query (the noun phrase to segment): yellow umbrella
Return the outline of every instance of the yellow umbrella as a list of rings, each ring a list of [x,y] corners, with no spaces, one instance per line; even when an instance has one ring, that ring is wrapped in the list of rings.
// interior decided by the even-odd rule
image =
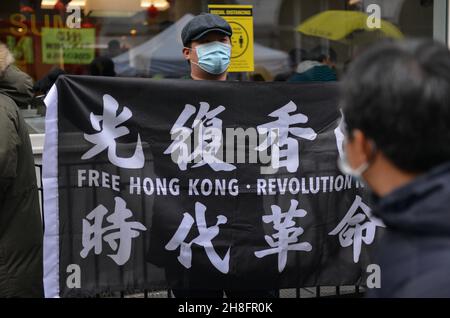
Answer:
[[[323,12],[312,17],[297,27],[296,30],[306,35],[314,36],[336,41],[344,40],[355,31],[380,31],[387,37],[398,39],[403,38],[403,34],[396,26],[389,22],[381,19],[381,28],[377,28],[373,29],[369,28],[367,21],[369,16],[362,12],[354,11],[331,10]]]

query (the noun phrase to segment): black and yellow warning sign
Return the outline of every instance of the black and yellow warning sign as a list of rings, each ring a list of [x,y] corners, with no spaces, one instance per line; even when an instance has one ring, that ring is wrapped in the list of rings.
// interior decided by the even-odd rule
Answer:
[[[253,23],[253,5],[209,5],[209,13],[215,14],[223,17],[230,25],[232,27],[233,33],[231,40],[232,44],[232,51],[231,64],[228,72],[254,72],[254,66]]]

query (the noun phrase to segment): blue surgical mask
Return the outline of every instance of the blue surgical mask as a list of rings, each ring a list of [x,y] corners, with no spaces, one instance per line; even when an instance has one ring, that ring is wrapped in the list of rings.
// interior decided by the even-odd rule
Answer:
[[[231,46],[227,44],[222,43],[218,41],[208,43],[199,45],[196,48],[198,59],[198,63],[192,63],[197,65],[206,72],[214,75],[218,75],[224,73],[228,68],[230,63],[231,55]]]

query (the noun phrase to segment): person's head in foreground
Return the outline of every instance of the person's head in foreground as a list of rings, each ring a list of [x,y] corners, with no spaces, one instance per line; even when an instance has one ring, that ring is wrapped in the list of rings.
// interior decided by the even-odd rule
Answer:
[[[387,229],[377,250],[379,256],[374,260],[381,268],[381,288],[369,290],[369,295],[380,297],[430,297],[437,296],[450,297],[450,51],[444,45],[428,40],[410,40],[402,42],[390,42],[377,45],[358,58],[351,66],[342,85],[342,105],[346,125],[345,158],[341,162],[342,171],[362,178],[380,199],[374,212],[386,225]]]
[[[181,36],[183,44],[183,54],[186,60],[189,61],[191,68],[191,77],[196,80],[226,80],[228,67],[229,67],[231,56],[231,40],[232,30],[229,24],[224,19],[219,16],[211,14],[200,14],[187,23],[183,29]]]

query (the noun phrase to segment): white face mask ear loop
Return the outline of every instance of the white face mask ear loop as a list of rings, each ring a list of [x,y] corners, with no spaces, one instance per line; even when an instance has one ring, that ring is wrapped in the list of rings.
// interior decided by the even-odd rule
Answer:
[[[372,153],[370,156],[369,160],[357,168],[356,169],[352,169],[347,159],[345,152],[346,144],[348,141],[348,136],[344,138],[343,151],[344,149],[344,158],[340,158],[338,162],[338,166],[339,166],[342,172],[352,175],[352,176],[360,178],[369,168],[376,155],[377,149],[376,145],[372,140],[370,141],[372,149]]]
[[[373,140],[370,140],[371,147],[372,149],[371,154],[367,162],[366,162],[359,167],[353,170],[358,175],[362,177],[362,176],[369,168],[375,157],[377,150],[376,144],[375,144]]]
[[[199,64],[192,61],[190,63],[195,65],[202,69],[200,65]]]
[[[361,165],[361,166],[354,170],[354,173],[359,176],[362,176],[368,169],[370,165],[369,162],[367,162]]]

